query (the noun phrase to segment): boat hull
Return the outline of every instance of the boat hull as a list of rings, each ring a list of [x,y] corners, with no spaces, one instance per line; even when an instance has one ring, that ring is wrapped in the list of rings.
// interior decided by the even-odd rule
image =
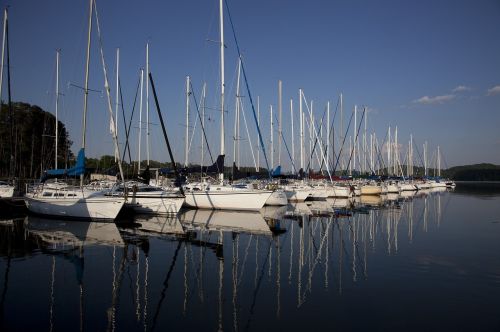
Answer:
[[[265,205],[270,206],[283,206],[288,204],[288,200],[286,195],[284,191],[280,190],[275,190],[270,196],[265,203]]]
[[[142,195],[137,194],[129,197],[125,203],[125,207],[133,209],[135,213],[148,214],[177,214],[181,208],[184,203],[185,198],[182,196]]]
[[[210,190],[198,191],[185,192],[185,205],[192,208],[203,209],[230,210],[253,211],[259,211],[264,205],[271,195],[273,191],[247,190],[222,190],[220,191]]]
[[[30,212],[41,215],[65,218],[101,220],[111,220],[115,219],[122,208],[124,204],[124,198],[116,197],[107,197],[103,195],[89,195],[89,197],[80,197],[76,198],[66,197],[62,198],[56,197],[45,198],[41,197],[25,197],[25,202],[27,207]]]
[[[370,185],[365,185],[361,187],[361,195],[381,195],[382,191],[382,189],[380,186]]]

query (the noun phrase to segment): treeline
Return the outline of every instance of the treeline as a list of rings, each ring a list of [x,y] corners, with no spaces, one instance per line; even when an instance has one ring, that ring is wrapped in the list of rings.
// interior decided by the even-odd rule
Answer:
[[[453,167],[446,170],[442,173],[447,177],[457,181],[500,181],[500,166],[498,165],[483,163],[484,164],[479,164],[460,166]]]
[[[14,102],[10,111],[7,104],[1,104],[0,113],[0,178],[39,178],[44,170],[55,167],[55,116],[38,106],[20,102]],[[74,157],[70,149],[72,143],[63,123],[58,121],[58,165],[60,169],[70,164]]]

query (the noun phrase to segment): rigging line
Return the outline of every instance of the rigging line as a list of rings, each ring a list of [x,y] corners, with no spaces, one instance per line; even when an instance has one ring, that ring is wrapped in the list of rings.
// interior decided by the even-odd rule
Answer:
[[[339,97],[337,100],[337,102],[333,116],[333,118],[331,124],[327,124],[327,126],[330,126],[330,132],[329,130],[330,136],[327,138],[328,142],[332,139],[332,143],[331,148],[333,154],[333,158],[335,158],[335,137],[334,133],[335,129],[334,130],[335,118],[339,107],[340,99]],[[330,168],[332,166],[332,162],[331,164],[329,159],[327,162]]]
[[[366,108],[365,108],[362,115],[361,120],[360,118],[360,123],[358,127],[354,141],[355,142],[357,141],[359,133],[363,120],[364,116],[365,116]],[[354,149],[354,147],[351,151],[350,157],[348,161],[348,166],[350,163],[353,155]],[[347,172],[347,171],[346,169],[344,172],[344,176]],[[355,144],[356,143],[352,144],[355,145]]]
[[[248,128],[247,122],[244,110],[243,104],[240,97],[239,101],[240,107],[240,111],[243,115],[243,117],[247,134],[248,138],[249,145],[251,152],[254,164],[254,167],[257,168],[257,164],[253,149]]]
[[[176,179],[179,181],[179,189],[183,197],[184,196],[185,196],[178,170],[173,155],[165,127],[158,100],[151,72],[148,73],[148,74],[151,85],[155,103],[163,133],[172,165]]]
[[[130,162],[131,164],[131,155],[130,146],[128,145],[129,133],[127,130],[127,126],[125,116],[125,111],[124,106],[122,89],[121,84],[121,79],[118,80],[118,81],[121,104],[122,116],[125,130],[126,138],[126,143],[124,151],[123,150],[123,154],[122,161],[125,157],[125,153],[128,147],[129,164]],[[134,101],[134,106],[135,104],[135,99]]]
[[[342,143],[337,159],[334,169],[333,168],[333,173],[335,174],[340,158],[342,154],[342,152],[346,139],[348,131],[349,131],[353,116],[353,113],[351,113],[351,116],[347,126],[346,130]]]
[[[311,154],[309,158],[309,163],[307,167],[306,166],[306,171],[308,171],[313,157],[314,152],[319,165],[321,162],[317,151],[315,151],[316,144],[318,140],[319,135],[317,135],[317,131],[315,130],[314,121],[309,122],[309,120],[307,116],[305,118],[307,124],[309,124],[310,134],[311,136],[313,131],[314,132],[315,140],[313,148],[311,151]],[[302,94],[301,98],[304,98],[305,104],[308,111],[310,118],[311,112],[304,94],[303,95],[303,91]],[[325,113],[324,111],[323,116],[323,117],[321,121],[321,125],[322,125]]]
[[[250,90],[245,68],[238,42],[234,26],[228,4],[226,0],[224,0],[228,14],[228,16],[231,26],[236,47],[237,48],[237,52],[241,60],[241,67],[245,83],[249,98],[252,108],[254,120],[257,128],[259,139],[264,157],[269,178],[271,178],[271,171],[269,167],[269,164],[266,152],[264,143],[258,122],[257,116],[256,114],[252,96]]]
[[[205,142],[209,153],[210,158],[212,163],[214,163],[213,157],[208,142],[205,129],[203,123],[199,110],[199,108],[196,97],[194,93],[192,93],[193,98],[195,105],[198,117],[200,121],[201,126],[204,137]],[[191,91],[195,91],[194,90],[191,79],[190,82]]]
[[[424,166],[424,162],[421,154],[420,153],[419,149],[418,148],[418,144],[415,144],[415,147],[417,151],[417,155],[418,155],[422,166],[423,164]],[[425,170],[424,171],[425,173]]]
[[[283,131],[281,131],[280,134],[282,140],[284,144],[288,155],[291,161],[294,172],[296,172],[296,167],[290,152],[284,136],[283,135]],[[279,124],[277,117],[275,113],[275,119]]]

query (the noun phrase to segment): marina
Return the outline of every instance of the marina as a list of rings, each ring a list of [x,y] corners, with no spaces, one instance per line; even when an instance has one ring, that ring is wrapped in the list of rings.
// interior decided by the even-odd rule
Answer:
[[[498,136],[500,85],[497,68],[500,51],[499,7],[494,0],[469,3],[447,0],[437,3],[420,2],[262,1],[213,0],[197,2],[121,2],[116,0],[24,1],[2,7],[0,77],[0,331],[324,331],[496,331],[500,329],[500,141]]]
[[[2,289],[0,325],[2,330],[82,330],[139,331],[200,329],[204,330],[255,331],[283,328],[294,330],[327,326],[343,330],[416,330],[494,329],[499,323],[497,312],[500,296],[498,262],[499,239],[498,221],[491,217],[499,212],[500,190],[478,187],[475,192],[461,190],[431,189],[411,195],[373,196],[339,200],[311,201],[280,207],[268,207],[258,212],[202,210],[184,210],[173,216],[139,216],[110,223],[67,221],[28,216],[0,220],[0,269]],[[19,310],[29,313],[29,319],[20,319]]]

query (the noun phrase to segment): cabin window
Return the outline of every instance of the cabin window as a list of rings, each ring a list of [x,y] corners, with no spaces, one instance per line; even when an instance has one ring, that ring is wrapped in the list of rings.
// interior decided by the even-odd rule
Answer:
[[[52,194],[54,193],[48,192],[44,192],[43,195],[43,197],[52,197]]]
[[[76,194],[71,193],[66,196],[70,197],[76,197]]]

